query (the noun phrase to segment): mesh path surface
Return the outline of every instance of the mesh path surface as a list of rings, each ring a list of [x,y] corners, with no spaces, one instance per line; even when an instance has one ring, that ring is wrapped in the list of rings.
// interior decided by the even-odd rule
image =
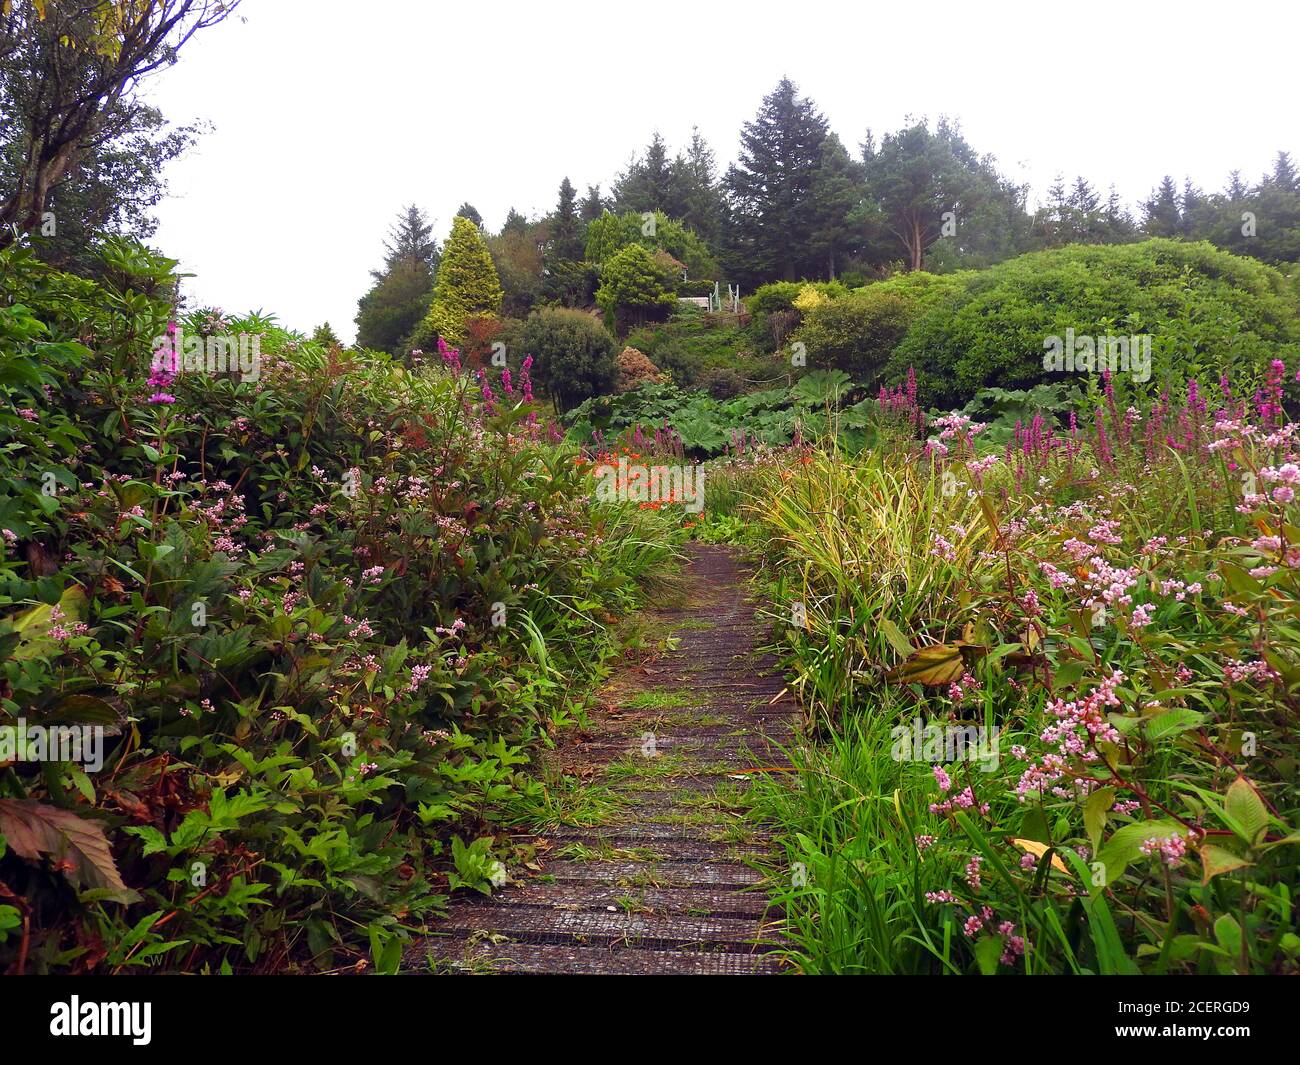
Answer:
[[[781,971],[779,914],[769,906],[758,872],[749,864],[768,845],[765,835],[743,816],[737,800],[758,771],[779,771],[789,765],[780,749],[793,741],[798,709],[784,688],[775,659],[758,651],[764,629],[746,595],[745,573],[727,548],[696,545],[691,550],[689,605],[653,612],[656,630],[679,637],[675,649],[613,678],[587,728],[555,751],[555,767],[609,794],[611,810],[596,823],[560,826],[539,838],[540,874],[491,897],[455,897],[446,920],[406,954],[408,971],[443,971],[599,974],[761,974]]]

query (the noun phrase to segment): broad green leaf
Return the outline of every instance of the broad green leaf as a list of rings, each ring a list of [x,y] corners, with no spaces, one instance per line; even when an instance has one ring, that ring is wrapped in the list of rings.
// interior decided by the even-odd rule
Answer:
[[[1226,795],[1225,809],[1227,814],[1242,830],[1247,843],[1253,845],[1266,829],[1270,819],[1267,809],[1252,785],[1242,777],[1238,777],[1229,788]]]

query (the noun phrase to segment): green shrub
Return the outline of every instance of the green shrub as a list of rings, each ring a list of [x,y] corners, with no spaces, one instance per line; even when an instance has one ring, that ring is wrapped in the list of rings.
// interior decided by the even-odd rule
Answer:
[[[1296,299],[1276,269],[1214,248],[1210,244],[1158,239],[1130,245],[1078,245],[1020,256],[984,270],[949,275],[961,288],[932,305],[914,322],[889,363],[889,376],[901,376],[910,365],[916,368],[923,398],[934,405],[961,404],[982,387],[1025,388],[1054,377],[1044,371],[1045,339],[1065,336],[1067,328],[1089,336],[1149,334],[1152,348],[1152,379],[1157,385],[1193,377],[1210,384],[1225,372],[1246,385],[1257,379],[1272,358],[1286,359],[1300,341]]]
[[[795,301],[803,287],[803,283],[780,281],[759,286],[750,296],[744,298],[744,304],[749,313],[756,317],[793,309]]]
[[[526,321],[520,339],[523,350],[534,358],[533,372],[537,381],[553,399],[558,409],[563,411],[593,395],[612,390],[616,379],[616,342],[601,323],[585,312],[564,308],[547,308],[533,312]]]
[[[806,344],[809,368],[834,368],[842,370],[859,382],[875,385],[885,371],[892,353],[923,309],[957,287],[950,278],[917,271],[856,290],[844,297],[820,304],[806,314],[794,338]]]
[[[637,324],[656,317],[664,317],[675,305],[674,280],[641,244],[630,244],[612,256],[603,266],[600,286],[596,294],[597,303],[618,332],[623,333],[632,324]]]

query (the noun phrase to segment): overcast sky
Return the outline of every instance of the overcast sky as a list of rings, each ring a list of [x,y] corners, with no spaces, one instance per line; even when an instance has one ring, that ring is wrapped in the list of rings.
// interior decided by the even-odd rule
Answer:
[[[1234,167],[1253,180],[1266,170],[1279,147],[1300,154],[1294,58],[1300,9],[1292,0],[1053,3],[765,3],[602,2],[438,3],[421,0],[244,0],[238,18],[195,37],[175,67],[150,80],[146,95],[173,121],[207,120],[216,128],[166,171],[172,196],[159,207],[158,245],[197,276],[187,284],[192,301],[238,313],[259,308],[304,331],[327,319],[343,339],[354,339],[356,304],[382,260],[382,240],[402,205],[416,201],[432,218],[441,241],[459,204],[468,199],[496,230],[511,205],[528,214],[547,212],[565,175],[579,188],[608,183],[657,128],[675,151],[698,125],[724,167],[736,154],[739,130],[783,74],[810,95],[852,152],[869,126],[878,133],[900,127],[906,115],[957,118],[974,149],[995,154],[1004,173],[1041,194],[1057,172],[1084,175],[1104,192],[1111,183],[1133,204],[1167,172],[1217,190]]]

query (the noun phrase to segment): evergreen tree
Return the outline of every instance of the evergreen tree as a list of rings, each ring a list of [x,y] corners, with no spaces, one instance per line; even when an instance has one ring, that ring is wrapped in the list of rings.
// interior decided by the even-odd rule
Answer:
[[[458,213],[445,246],[435,284],[431,306],[417,336],[422,346],[439,337],[456,348],[465,342],[465,320],[472,315],[495,315],[501,308],[503,293],[497,271],[481,230],[468,216]]]
[[[501,231],[502,236],[509,234],[522,233],[528,229],[529,224],[526,218],[512,206],[509,209]]]
[[[482,229],[483,225],[483,220],[481,215],[475,207],[467,201],[460,206],[456,213],[456,217],[460,217],[468,219],[476,226]]]
[[[409,340],[429,308],[439,254],[437,242],[432,236],[432,225],[418,206],[412,204],[403,209],[384,243],[385,262],[383,269],[370,271],[374,282],[369,292],[359,300],[356,318],[358,346],[387,352],[401,357],[409,351]]]
[[[329,347],[340,346],[341,344],[340,340],[327,320],[314,330],[311,338],[313,342],[324,344]]]
[[[410,257],[398,261],[380,275],[372,288],[359,302],[355,320],[357,327],[357,346],[387,352],[395,356],[405,356],[412,346],[412,335],[429,310],[435,275],[425,262]]]
[[[1165,175],[1159,186],[1142,205],[1144,215],[1143,229],[1147,236],[1164,237],[1178,236],[1182,230],[1182,222],[1176,187],[1171,176]]]
[[[579,213],[581,220],[585,223],[589,223],[600,217],[606,209],[606,204],[602,196],[598,185],[588,186],[586,195],[581,203]]]
[[[584,227],[579,217],[576,202],[576,191],[566,175],[560,186],[558,203],[551,219],[548,258],[560,260],[581,260],[583,256],[584,240]]]
[[[822,259],[828,280],[834,280],[838,266],[857,250],[857,236],[849,223],[850,214],[864,198],[861,167],[854,162],[838,137],[832,133],[826,138],[821,165],[815,170],[810,196],[812,224],[810,253]]]
[[[1133,218],[1120,199],[1116,187],[1112,184],[1109,189],[1108,197],[1102,212],[1102,216],[1106,242],[1122,243],[1132,239],[1137,229]]]
[[[1068,208],[1070,223],[1070,241],[1082,243],[1096,243],[1102,241],[1105,236],[1100,207],[1100,198],[1089,182],[1081,174],[1076,178],[1069,195]]]
[[[784,77],[773,92],[765,97],[756,118],[743,126],[738,161],[729,168],[725,182],[731,206],[731,223],[727,228],[729,257],[735,273],[751,283],[776,278],[794,280],[818,258],[814,232],[819,228],[811,198],[816,176],[822,164],[828,124],[809,99],[799,97],[795,84]]]
[[[638,213],[659,210],[676,217],[681,209],[678,175],[668,157],[666,143],[659,132],[655,130],[643,156],[634,156],[626,170],[620,174],[611,191],[617,212],[633,211]]]
[[[1269,180],[1273,187],[1281,191],[1300,192],[1300,177],[1292,160],[1289,152],[1279,151],[1276,157],[1272,174]]]
[[[437,241],[432,236],[432,224],[417,205],[411,204],[404,208],[384,244],[386,267],[391,270],[398,262],[407,259],[425,263],[431,270],[436,270],[439,253]],[[382,276],[380,272],[371,271],[376,280]]]
[[[725,216],[725,202],[718,178],[715,155],[697,128],[693,128],[691,138],[685,157],[679,157],[675,165],[678,175],[680,206],[680,220],[692,229],[709,244],[715,243]]]
[[[867,165],[867,189],[886,233],[893,238],[895,248],[903,252],[908,269],[925,269],[927,250],[942,237],[952,236],[944,250],[946,265],[981,265],[1020,251],[1027,238],[1028,223],[1023,210],[1024,190],[1000,177],[990,156],[981,157],[967,143],[956,126],[941,117],[933,133],[924,120],[885,137]]]

